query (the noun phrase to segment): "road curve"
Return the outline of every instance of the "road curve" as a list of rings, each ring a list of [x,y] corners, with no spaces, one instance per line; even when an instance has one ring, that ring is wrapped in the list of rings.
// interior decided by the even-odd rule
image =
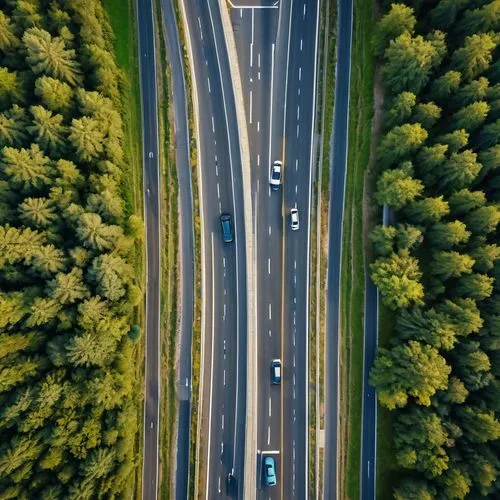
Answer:
[[[172,0],[162,0],[162,26],[164,37],[167,42],[172,87],[174,120],[176,164],[179,190],[180,270],[180,305],[179,358],[177,372],[177,393],[179,400],[177,434],[175,484],[175,499],[184,500],[188,497],[191,401],[192,337],[194,306],[194,275],[195,271],[194,254],[193,202],[190,157],[190,140],[189,136],[186,87],[180,39]]]
[[[185,13],[193,74],[194,105],[197,118],[200,168],[202,236],[205,267],[203,283],[204,344],[203,391],[200,402],[202,407],[200,464],[202,469],[199,496],[203,498],[226,498],[225,482],[228,473],[233,472],[238,481],[238,498],[242,496],[245,443],[246,347],[247,316],[246,309],[246,253],[241,162],[234,100],[218,2],[214,0],[202,2],[184,2]],[[232,214],[235,237],[233,243],[222,243],[219,216],[225,212]]]
[[[338,408],[339,394],[338,377],[339,369],[340,309],[340,289],[341,281],[344,203],[347,157],[349,102],[349,92],[351,64],[353,5],[352,0],[339,0],[338,7],[337,52],[334,117],[332,129],[332,142],[330,162],[331,179],[330,187],[329,235],[326,315],[326,349],[325,378],[326,382],[325,429],[324,489],[323,493],[324,497],[333,500],[338,499],[338,438],[337,431],[339,420]]]
[[[160,283],[161,270],[160,233],[160,196],[158,131],[155,37],[152,0],[142,0],[137,2],[141,97],[142,105],[143,163],[144,210],[146,235],[146,315],[145,346],[145,382],[143,472],[143,489],[142,496],[144,500],[156,499],[158,494],[158,440],[160,387],[159,366],[160,347],[159,340]]]

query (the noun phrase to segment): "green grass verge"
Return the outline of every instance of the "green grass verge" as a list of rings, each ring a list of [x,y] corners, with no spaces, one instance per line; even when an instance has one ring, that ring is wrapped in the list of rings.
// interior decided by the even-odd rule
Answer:
[[[134,0],[104,0],[103,5],[107,13],[114,35],[114,51],[117,63],[123,74],[121,89],[122,103],[121,103],[125,134],[124,141],[124,149],[126,156],[124,168],[124,176],[125,182],[123,189],[128,214],[138,214],[142,219],[143,211],[142,166],[141,157],[142,144],[141,127],[141,100],[140,95],[135,4]],[[142,491],[143,406],[144,368],[144,342],[138,342],[135,354],[135,379],[137,398],[137,406],[139,427],[136,442],[136,453],[138,457],[136,472],[134,479],[135,498],[140,498]],[[134,257],[134,269],[136,282],[143,288],[144,284],[144,244],[136,246],[136,253]],[[143,326],[144,332],[144,306],[142,302],[136,311],[135,322]]]
[[[161,377],[160,430],[160,498],[164,499],[173,498],[173,462],[175,455],[175,446],[174,439],[178,407],[175,384],[176,378],[176,366],[175,362],[178,326],[178,298],[179,264],[178,260],[179,238],[178,215],[178,186],[174,144],[173,129],[170,125],[172,114],[169,95],[170,77],[167,61],[167,47],[163,34],[160,2],[156,0],[155,4],[157,24],[160,28],[157,33],[158,56],[161,70],[158,85],[160,98],[159,107],[160,162],[162,185],[161,210],[162,246],[161,327],[161,364],[162,368]]]
[[[373,25],[373,4],[364,0],[354,0],[354,13],[351,78],[350,87],[350,104],[348,158],[346,182],[341,291],[341,314],[342,328],[341,363],[341,397],[340,420],[341,465],[340,498],[356,499],[360,497],[360,466],[363,360],[363,318],[365,282],[363,231],[363,203],[365,176],[370,157],[371,129],[373,110],[374,60],[371,48]]]

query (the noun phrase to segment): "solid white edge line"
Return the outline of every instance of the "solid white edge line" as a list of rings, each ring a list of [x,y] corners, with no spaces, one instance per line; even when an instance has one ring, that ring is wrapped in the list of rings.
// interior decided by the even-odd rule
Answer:
[[[312,198],[311,194],[312,190],[313,158],[313,144],[316,119],[316,98],[318,86],[317,77],[318,48],[319,28],[319,7],[316,3],[317,14],[316,12],[316,27],[314,65],[313,92],[312,118],[311,129],[311,138],[309,184],[309,202],[307,228],[308,226],[307,259],[308,265],[306,291],[306,308],[307,306],[306,317],[308,320],[306,324],[306,378],[305,382],[306,388],[306,410],[305,439],[306,443],[305,470],[305,477],[306,499],[307,497],[307,482],[309,466],[309,437],[308,433],[309,417],[309,395],[308,391],[309,369],[309,341],[310,335],[309,326],[310,308],[309,310],[310,269],[310,246],[311,232],[310,234]]]
[[[209,496],[210,462],[211,441],[212,431],[212,411],[213,389],[213,376],[214,354],[215,321],[215,306],[214,308],[215,300],[215,274],[214,270],[215,266],[214,253],[214,247],[213,232],[211,232],[211,253],[212,287],[212,304],[211,345],[210,391],[209,400],[209,412],[208,435],[207,458],[206,491],[206,499],[208,500]]]

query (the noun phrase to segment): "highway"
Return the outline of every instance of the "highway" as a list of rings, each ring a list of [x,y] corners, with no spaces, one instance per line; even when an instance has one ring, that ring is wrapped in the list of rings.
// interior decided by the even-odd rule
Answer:
[[[195,108],[197,113],[200,171],[202,239],[203,313],[204,363],[201,370],[203,377],[201,447],[201,488],[198,495],[204,498],[223,498],[227,496],[225,486],[227,475],[232,471],[237,481],[237,497],[242,498],[245,441],[246,349],[247,318],[246,313],[246,251],[243,212],[243,193],[241,163],[235,107],[227,55],[217,0],[209,0],[202,2],[183,2],[188,27],[189,49],[194,75]],[[232,243],[223,243],[219,218],[224,211],[232,215],[235,238]]]
[[[191,401],[192,337],[194,306],[194,240],[193,217],[193,201],[190,158],[190,148],[187,109],[187,97],[181,47],[173,4],[173,0],[162,0],[162,26],[164,37],[167,42],[172,88],[174,119],[176,166],[179,190],[180,272],[180,296],[179,357],[177,371],[177,394],[179,399],[175,466],[175,499],[182,500],[188,498]]]
[[[331,176],[330,193],[328,263],[326,313],[326,355],[325,420],[324,483],[323,497],[333,500],[339,498],[338,468],[337,453],[338,455],[339,393],[338,379],[339,371],[340,313],[340,289],[342,269],[342,252],[345,182],[347,163],[347,155],[349,104],[349,87],[350,83],[353,7],[352,0],[340,0],[338,4],[337,57],[335,88],[335,98],[330,165]]]
[[[143,478],[143,498],[149,500],[157,498],[158,486],[158,448],[159,402],[160,397],[159,360],[160,351],[159,340],[160,286],[161,267],[160,258],[160,189],[158,151],[158,128],[156,72],[154,26],[152,0],[142,0],[137,2],[141,94],[142,108],[143,162],[144,209],[146,236],[146,319],[145,342],[145,386],[144,419]]]
[[[258,498],[307,498],[307,438],[309,306],[309,267],[310,221],[318,18],[317,1],[283,0],[273,9],[274,3],[263,1],[245,2],[246,8],[239,8],[235,0],[231,18],[236,41],[245,102],[252,171],[252,195],[255,201],[254,224],[257,286],[258,402],[257,462],[259,467],[263,456],[271,454],[276,458],[278,485],[273,488],[264,488],[261,475],[257,478]],[[270,165],[276,159],[284,160],[283,183],[279,192],[272,192],[269,187]],[[273,358],[282,358],[283,375],[281,388],[270,384],[270,363]],[[300,231],[292,232],[289,227],[289,209],[298,206],[300,219]]]

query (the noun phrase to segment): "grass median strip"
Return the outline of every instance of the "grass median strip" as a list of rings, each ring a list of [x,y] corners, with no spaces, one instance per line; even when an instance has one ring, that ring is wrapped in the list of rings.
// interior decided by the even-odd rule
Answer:
[[[370,160],[371,129],[373,110],[373,89],[374,59],[371,50],[371,43],[373,27],[373,3],[360,0],[354,0],[354,6],[352,60],[351,73],[348,157],[346,177],[345,204],[341,289],[341,311],[342,333],[341,359],[340,438],[340,498],[360,498],[361,419],[362,415],[363,339],[364,338],[363,321],[365,278],[365,253],[363,234],[365,222],[363,218],[363,202],[365,175]]]
[[[114,50],[117,63],[122,72],[121,93],[125,135],[124,140],[124,148],[127,158],[124,164],[124,179],[127,179],[127,188],[123,194],[127,205],[127,211],[143,218],[143,197],[141,153],[142,149],[141,112],[141,104],[135,7],[135,0],[104,0],[103,5],[107,13],[114,35]],[[137,464],[134,489],[136,499],[142,495],[143,406],[142,399],[144,384],[144,343],[138,341],[135,356],[135,380],[137,397],[139,429],[135,447],[139,459]],[[144,285],[144,243],[137,248],[134,260],[134,271],[137,282]],[[137,308],[135,322],[144,328],[144,305],[142,301]]]

